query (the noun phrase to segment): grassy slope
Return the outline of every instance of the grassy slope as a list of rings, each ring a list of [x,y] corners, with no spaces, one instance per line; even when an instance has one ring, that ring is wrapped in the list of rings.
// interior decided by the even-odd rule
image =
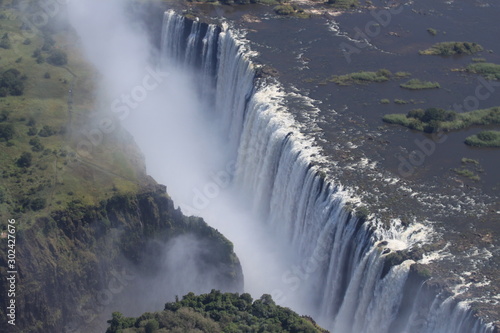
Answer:
[[[56,42],[55,47],[66,51],[69,56],[68,65],[60,67],[51,65],[46,62],[38,64],[31,54],[43,45],[44,39],[41,34],[28,33],[31,41],[28,46],[23,43],[27,36],[20,33],[20,14],[14,9],[9,8],[4,4],[1,9],[4,18],[0,20],[0,35],[8,34],[12,45],[11,49],[0,49],[0,67],[3,71],[10,68],[16,68],[27,76],[24,95],[0,98],[0,111],[10,111],[9,118],[1,124],[13,124],[16,135],[8,142],[0,142],[0,172],[2,179],[0,187],[4,193],[4,202],[0,204],[0,212],[3,228],[7,217],[23,217],[24,221],[33,221],[37,217],[45,215],[50,211],[64,209],[71,200],[79,200],[88,205],[95,204],[119,192],[135,192],[141,184],[143,166],[133,164],[140,154],[135,148],[131,139],[119,140],[121,131],[117,130],[104,139],[104,143],[94,148],[91,155],[80,156],[75,148],[81,137],[79,131],[88,121],[89,116],[93,109],[93,88],[92,84],[95,73],[81,58],[81,52],[76,44],[77,39],[66,27],[59,28],[57,32],[51,35]],[[35,137],[27,134],[29,128],[28,123],[31,118],[35,120],[37,131],[47,124],[57,130],[66,129],[66,133],[61,133],[48,137],[38,137],[45,149],[40,152],[32,152],[29,141]],[[28,168],[19,168],[15,162],[23,152],[30,152],[33,156],[32,166]],[[45,198],[47,205],[42,211],[32,211],[29,206],[29,201],[35,198]],[[73,92],[73,116],[70,124],[68,97],[70,87]],[[44,78],[45,73],[50,73],[50,78]]]

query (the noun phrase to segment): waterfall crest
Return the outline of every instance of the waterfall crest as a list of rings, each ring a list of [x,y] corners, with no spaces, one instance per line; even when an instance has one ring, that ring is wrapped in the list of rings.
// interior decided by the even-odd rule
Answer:
[[[388,267],[385,258],[392,252],[411,247],[430,231],[428,227],[416,224],[404,228],[394,220],[390,229],[376,221],[358,217],[352,213],[347,204],[351,200],[349,191],[332,179],[327,178],[317,163],[321,153],[312,140],[301,133],[300,127],[287,110],[283,99],[285,94],[278,83],[256,78],[256,71],[251,60],[252,54],[238,32],[225,25],[221,27],[190,21],[172,11],[165,12],[162,40],[162,59],[164,64],[175,61],[196,72],[198,91],[206,106],[207,112],[212,112],[236,162],[232,183],[240,191],[247,194],[252,208],[272,234],[291,244],[297,263],[281,276],[284,287],[273,295],[279,303],[279,295],[296,292],[303,300],[302,310],[316,318],[320,324],[334,332],[413,333],[493,333],[493,327],[474,317],[466,302],[461,302],[452,296],[421,291],[416,296],[410,293],[426,289],[424,279],[412,278],[411,271],[412,260],[406,260],[396,266]]]

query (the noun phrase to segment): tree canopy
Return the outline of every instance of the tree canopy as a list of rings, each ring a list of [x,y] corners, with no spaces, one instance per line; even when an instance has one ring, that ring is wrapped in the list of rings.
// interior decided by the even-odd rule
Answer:
[[[197,296],[193,293],[189,293],[180,300],[173,302],[166,303],[164,311],[155,313],[146,313],[137,318],[127,318],[117,312],[113,313],[112,319],[107,322],[111,325],[105,333],[132,332],[170,332],[174,331],[185,332],[192,330],[200,330],[204,332],[299,332],[305,333],[327,332],[316,325],[312,319],[300,316],[288,308],[276,305],[271,296],[266,294],[259,299],[254,301],[248,293],[223,293],[213,289],[210,293]]]

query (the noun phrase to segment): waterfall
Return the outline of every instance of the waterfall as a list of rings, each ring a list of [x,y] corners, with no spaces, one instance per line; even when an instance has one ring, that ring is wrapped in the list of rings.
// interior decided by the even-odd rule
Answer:
[[[303,300],[305,310],[327,328],[340,333],[360,332],[385,333],[393,332],[420,333],[493,333],[493,327],[474,317],[466,301],[460,301],[454,297],[429,290],[424,280],[412,277],[411,268],[415,261],[407,260],[390,268],[384,259],[395,251],[411,248],[432,230],[428,227],[415,223],[409,227],[392,220],[390,229],[374,219],[358,218],[348,207],[348,201],[354,201],[349,191],[333,179],[329,179],[320,168],[321,151],[312,139],[301,133],[300,126],[288,111],[284,102],[285,93],[273,79],[257,79],[255,67],[251,60],[253,54],[238,31],[225,24],[220,27],[188,20],[172,11],[166,11],[164,19],[162,42],[162,59],[165,64],[175,61],[195,72],[199,94],[218,123],[236,163],[231,182],[241,192],[247,194],[248,203],[269,232],[291,245],[297,263],[281,276],[285,290],[276,290],[276,295],[297,292]]]

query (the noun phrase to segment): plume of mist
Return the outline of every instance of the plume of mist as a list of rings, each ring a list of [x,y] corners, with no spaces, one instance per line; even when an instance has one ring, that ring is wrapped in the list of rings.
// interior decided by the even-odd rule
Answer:
[[[245,291],[258,298],[264,293],[272,294],[277,289],[285,290],[282,274],[291,266],[293,252],[279,239],[274,239],[259,219],[253,216],[244,196],[226,180],[203,210],[191,210],[199,192],[214,182],[214,176],[235,163],[233,156],[227,156],[226,144],[220,136],[217,127],[206,112],[206,106],[198,98],[192,74],[180,68],[170,68],[157,87],[148,91],[147,96],[134,106],[123,120],[123,124],[133,135],[135,140],[145,155],[148,172],[159,182],[167,185],[168,192],[185,212],[199,215],[233,242],[236,253],[241,261],[245,278]],[[144,31],[132,26],[128,20],[124,2],[119,0],[88,0],[71,2],[68,7],[70,20],[80,37],[88,60],[98,69],[102,76],[100,96],[104,105],[133,91],[134,87],[141,84],[151,65],[148,61],[154,52]],[[194,258],[204,251],[198,240],[184,236],[167,245],[163,264],[154,278],[139,280],[138,285],[148,286],[152,290],[165,290],[157,293],[140,290],[133,295],[133,305],[124,306],[130,315],[147,309],[151,310],[169,300],[165,298],[191,291],[198,292],[209,291],[214,282],[209,278],[216,275]],[[298,296],[289,294],[282,303],[295,308],[301,303]]]

